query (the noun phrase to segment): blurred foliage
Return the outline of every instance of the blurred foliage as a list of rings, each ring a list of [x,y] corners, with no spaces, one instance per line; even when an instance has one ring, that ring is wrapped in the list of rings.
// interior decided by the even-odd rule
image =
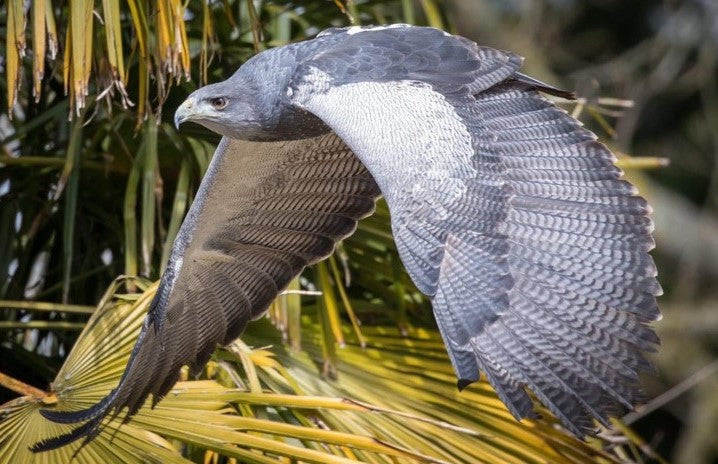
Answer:
[[[718,405],[716,289],[711,285],[718,276],[718,168],[717,3],[710,0],[621,1],[617,0],[346,0],[269,1],[89,0],[67,2],[8,0],[0,11],[0,39],[5,41],[0,62],[0,107],[11,109],[0,121],[0,371],[41,389],[54,379],[88,316],[118,274],[157,279],[179,224],[213,152],[218,137],[195,125],[176,132],[170,121],[172,111],[196,86],[225,79],[255,51],[308,37],[329,26],[405,21],[442,27],[488,45],[526,55],[526,71],[539,78],[577,90],[582,99],[568,108],[608,141],[616,152],[645,155],[619,161],[655,208],[658,265],[666,292],[661,305],[666,317],[658,326],[665,344],[658,359],[660,378],[649,380],[649,408],[628,417],[647,443],[679,464],[718,461],[714,431],[718,429]],[[292,287],[323,291],[320,297],[291,294],[280,298],[271,310],[272,319],[291,348],[285,352],[276,334],[262,323],[254,324],[243,341],[254,346],[274,345],[270,350],[296,382],[301,369],[304,394],[334,397],[353,396],[426,415],[442,414],[478,430],[483,413],[477,396],[487,388],[481,383],[462,396],[448,387],[454,380],[435,334],[431,309],[406,277],[391,240],[385,206],[380,204],[377,214],[366,220],[330,261],[307,271]],[[235,386],[251,390],[252,364],[232,361],[219,352],[213,370],[204,376],[220,381],[207,389]],[[234,396],[212,411],[232,410],[297,424],[297,412],[239,406]],[[618,434],[593,443],[628,461],[646,459],[630,442]],[[393,371],[427,383],[435,375],[440,385],[430,397],[421,382],[404,391],[389,388],[374,377],[391,379]],[[366,375],[368,369],[385,397],[365,396],[347,386]],[[300,425],[343,430],[330,408]],[[258,385],[273,392],[296,392],[265,371]],[[135,301],[144,280],[129,279],[127,297],[117,293],[113,300]],[[37,401],[16,400],[5,407],[33,415]],[[169,442],[151,435],[161,449],[193,442],[186,437],[168,436]],[[193,460],[216,459],[190,445],[181,449]],[[670,159],[671,168],[645,172],[632,168],[661,166],[663,157]],[[88,403],[112,385],[111,375],[87,399]],[[506,420],[504,430],[514,434],[524,429]],[[483,451],[482,438],[462,436]],[[366,367],[367,362],[387,370],[382,374]],[[0,403],[13,397],[2,389]]]

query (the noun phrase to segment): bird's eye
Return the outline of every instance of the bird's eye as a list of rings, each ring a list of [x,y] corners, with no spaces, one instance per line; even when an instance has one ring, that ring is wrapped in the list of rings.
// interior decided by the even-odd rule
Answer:
[[[213,98],[210,100],[210,104],[214,107],[214,109],[220,110],[226,107],[228,103],[228,102],[227,98],[221,97],[216,97],[218,98]]]

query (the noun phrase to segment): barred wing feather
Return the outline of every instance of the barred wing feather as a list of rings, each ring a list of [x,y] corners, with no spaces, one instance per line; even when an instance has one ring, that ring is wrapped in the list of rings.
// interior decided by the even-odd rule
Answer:
[[[660,291],[653,262],[648,252],[653,246],[648,206],[614,164],[614,155],[575,120],[540,95],[534,84],[520,77],[498,78],[491,86],[479,78],[480,84],[446,87],[445,83],[414,79],[410,72],[401,80],[349,81],[333,78],[324,56],[296,77],[291,91],[295,104],[322,118],[351,148],[371,172],[385,196],[391,212],[393,233],[403,262],[417,287],[431,298],[435,315],[462,389],[483,372],[516,418],[535,416],[528,389],[579,437],[593,430],[593,418],[603,422],[640,400],[637,375],[651,368],[642,352],[653,350],[659,341],[648,323],[659,317],[655,297]],[[515,61],[503,60],[510,72]]]
[[[151,393],[154,405],[172,388],[183,365],[189,365],[194,374],[202,369],[217,346],[235,340],[250,320],[263,314],[273,300],[305,266],[328,257],[337,241],[353,232],[359,219],[370,214],[380,193],[370,174],[340,139],[330,133],[318,137],[282,142],[249,142],[223,138],[176,241],[170,261],[125,371],[117,387],[103,400],[89,409],[71,412],[42,409],[40,414],[53,421],[63,423],[89,421],[68,434],[40,442],[32,449],[39,451],[56,448],[83,437],[88,441],[99,431],[104,417],[128,407],[127,420],[138,411]]]

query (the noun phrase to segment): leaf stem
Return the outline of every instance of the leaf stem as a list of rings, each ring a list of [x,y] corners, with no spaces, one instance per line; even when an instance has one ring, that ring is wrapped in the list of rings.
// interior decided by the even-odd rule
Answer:
[[[46,396],[45,392],[37,388],[27,384],[19,380],[0,372],[0,386],[4,387],[10,390],[25,396],[29,396],[37,399],[41,399]]]

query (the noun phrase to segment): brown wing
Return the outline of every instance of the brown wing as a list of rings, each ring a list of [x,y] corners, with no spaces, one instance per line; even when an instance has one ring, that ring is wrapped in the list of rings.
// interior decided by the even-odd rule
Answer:
[[[89,409],[71,412],[46,409],[40,411],[47,419],[62,423],[89,421],[68,434],[38,443],[33,449],[39,451],[53,449],[83,437],[89,440],[97,434],[104,416],[128,407],[128,418],[136,413],[151,393],[155,405],[173,386],[183,365],[189,365],[193,373],[201,370],[218,344],[227,344],[238,336],[249,321],[263,314],[273,300],[305,266],[325,258],[333,251],[336,242],[352,233],[359,219],[372,213],[380,191],[368,171],[336,135],[330,133],[318,137],[282,142],[251,142],[226,139],[222,140],[176,240],[168,266],[120,383],[107,397]]]

